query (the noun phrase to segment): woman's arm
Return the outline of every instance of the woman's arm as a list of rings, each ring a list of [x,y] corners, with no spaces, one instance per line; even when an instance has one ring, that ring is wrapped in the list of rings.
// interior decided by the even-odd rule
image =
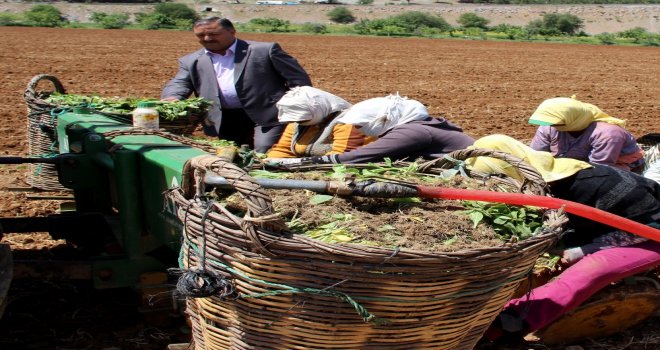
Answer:
[[[590,138],[590,144],[591,148],[588,161],[591,163],[612,166],[616,166],[616,165],[626,141],[627,133],[623,128],[616,126],[607,124],[597,126]]]
[[[393,129],[372,143],[349,152],[330,156],[333,163],[362,163],[382,161],[384,158],[399,159],[406,158],[429,146],[432,140],[430,133],[422,125],[409,126],[407,123]]]
[[[271,148],[266,154],[267,158],[290,158],[299,157],[291,149],[291,145],[292,139],[297,123],[289,123],[286,127],[278,142],[274,145]]]
[[[541,151],[550,152],[551,134],[550,136],[551,130],[549,126],[542,126],[538,127],[532,140],[530,143],[531,148],[537,151]]]

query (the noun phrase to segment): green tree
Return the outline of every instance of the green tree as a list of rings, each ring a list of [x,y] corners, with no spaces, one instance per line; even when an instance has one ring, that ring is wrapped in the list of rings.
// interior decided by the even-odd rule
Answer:
[[[490,22],[488,19],[481,17],[474,13],[464,13],[459,16],[457,21],[462,27],[467,28],[480,28],[484,30],[488,30],[488,23]]]
[[[181,20],[188,20],[191,24],[196,21],[200,19],[200,15],[191,8],[184,4],[180,3],[160,3],[154,7],[154,12],[168,17],[174,21]]]
[[[552,35],[576,35],[584,25],[583,20],[577,16],[570,14],[552,14],[544,14],[543,19],[539,20],[530,21],[526,28],[531,34]]]
[[[355,21],[355,17],[349,9],[345,7],[336,7],[327,13],[328,16],[331,21],[338,23],[351,23]]]
[[[120,29],[126,27],[129,23],[129,15],[124,13],[114,13],[110,14],[99,12],[94,12],[90,18],[91,21],[97,24],[102,28],[107,29]]]
[[[153,12],[148,14],[140,13],[136,14],[136,21],[140,24],[146,29],[153,30],[163,28],[176,28],[176,21],[169,17],[160,13]]]
[[[453,29],[442,17],[428,14],[416,11],[411,11],[383,19],[363,20],[358,23],[354,26],[354,30],[359,34],[393,35],[397,35],[421,33],[430,33],[447,32]]]
[[[24,13],[25,17],[28,21],[32,25],[43,27],[59,27],[68,22],[62,15],[60,11],[55,7],[51,5],[36,5],[29,10]]]
[[[640,27],[636,27],[631,29],[617,33],[617,36],[621,38],[633,39],[634,43],[638,43],[649,36],[649,34],[646,30],[646,29]]]
[[[426,27],[439,29],[443,31],[449,31],[452,27],[448,23],[448,22],[441,17],[417,11],[408,11],[392,17],[391,18],[394,22],[405,28],[408,28],[411,32],[418,28],[425,26]]]

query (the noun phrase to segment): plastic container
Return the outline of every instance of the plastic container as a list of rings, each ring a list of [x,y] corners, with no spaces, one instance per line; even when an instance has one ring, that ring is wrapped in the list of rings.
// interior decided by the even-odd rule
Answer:
[[[237,147],[233,146],[222,146],[216,148],[216,155],[221,158],[222,158],[227,161],[232,162],[236,156],[238,152],[236,151],[238,151]]]
[[[148,129],[152,129],[159,130],[159,112],[155,109],[156,103],[151,101],[143,101],[138,103],[137,108],[132,112],[133,122],[133,127],[139,127]]]

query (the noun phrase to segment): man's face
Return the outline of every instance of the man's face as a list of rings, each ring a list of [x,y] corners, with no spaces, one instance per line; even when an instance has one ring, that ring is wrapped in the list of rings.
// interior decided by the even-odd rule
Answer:
[[[224,28],[218,22],[207,24],[203,24],[193,28],[193,32],[198,39],[201,45],[211,52],[222,54],[231,46],[235,39],[235,35],[236,31]]]

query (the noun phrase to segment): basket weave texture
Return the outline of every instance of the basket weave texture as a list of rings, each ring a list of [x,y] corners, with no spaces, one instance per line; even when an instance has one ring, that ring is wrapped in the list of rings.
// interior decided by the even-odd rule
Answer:
[[[562,212],[551,210],[545,211],[545,230],[532,238],[502,246],[448,253],[434,253],[349,244],[328,244],[300,235],[291,234],[273,209],[269,197],[255,181],[241,169],[216,157],[202,156],[191,160],[186,167],[182,188],[170,191],[168,197],[178,205],[178,215],[185,227],[181,256],[181,268],[190,270],[210,271],[224,278],[235,290],[231,294],[187,298],[187,310],[192,324],[194,349],[472,349],[485,330],[533,267],[538,257],[559,238],[566,218]],[[202,200],[203,178],[208,171],[226,178],[243,197],[248,207],[246,215],[238,218],[219,204]],[[510,158],[506,155],[481,149],[451,153],[456,160],[478,155]],[[516,164],[526,168],[526,176],[538,176],[528,182],[536,194],[542,194],[543,182],[536,172],[520,161]],[[452,168],[454,163],[439,161],[432,164],[433,169]]]
[[[40,81],[46,80],[52,83],[56,92],[61,93],[65,93],[65,89],[59,80],[53,76],[43,74],[33,77],[29,83],[23,95],[27,105],[27,114],[28,157],[49,157],[57,155],[59,149],[56,135],[57,119],[55,116],[57,106],[52,105],[44,100],[53,93],[51,92],[37,91],[37,87]],[[29,164],[26,182],[32,187],[49,191],[58,191],[67,190],[58,181],[56,165],[52,164]]]

